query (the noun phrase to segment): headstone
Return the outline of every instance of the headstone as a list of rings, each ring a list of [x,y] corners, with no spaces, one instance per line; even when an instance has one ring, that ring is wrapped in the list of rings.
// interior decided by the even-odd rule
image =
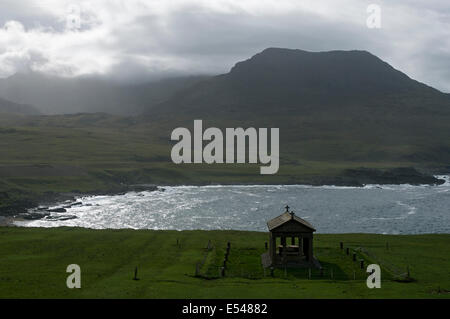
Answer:
[[[343,247],[343,242],[340,242],[340,248],[342,251]]]
[[[360,261],[360,268],[363,269],[364,269],[364,261],[362,258]]]
[[[269,249],[268,248],[268,244],[269,243],[265,242],[265,250]]]
[[[346,251],[346,255],[349,255],[349,248],[347,246]]]

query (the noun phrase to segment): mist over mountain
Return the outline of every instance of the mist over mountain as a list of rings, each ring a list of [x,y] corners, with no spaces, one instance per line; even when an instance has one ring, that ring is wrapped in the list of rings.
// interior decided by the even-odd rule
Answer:
[[[104,112],[119,115],[135,115],[152,106],[163,101],[177,92],[207,77],[205,76],[195,76],[173,77],[148,82],[126,83],[114,81],[107,78],[97,77],[87,77],[65,78],[47,75],[30,71],[25,73],[18,73],[8,78],[0,79],[0,97],[22,104],[30,104],[36,107],[43,114],[63,114]]]
[[[15,103],[5,99],[1,98],[0,99],[0,113],[9,113],[27,115],[36,115],[40,113],[36,108],[30,105],[22,104]]]

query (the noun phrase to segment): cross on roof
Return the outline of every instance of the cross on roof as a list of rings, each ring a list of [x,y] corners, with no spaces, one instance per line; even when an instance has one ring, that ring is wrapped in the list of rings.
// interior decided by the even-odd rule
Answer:
[[[286,206],[285,209],[286,207],[286,212],[289,212],[289,208],[290,208],[287,204]]]

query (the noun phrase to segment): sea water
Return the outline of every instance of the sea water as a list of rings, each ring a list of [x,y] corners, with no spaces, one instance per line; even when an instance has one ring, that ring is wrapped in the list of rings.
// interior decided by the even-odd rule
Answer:
[[[441,176],[447,183],[438,186],[384,185],[368,185],[363,187],[311,186],[300,185],[206,186],[184,186],[166,187],[158,191],[131,192],[123,195],[81,197],[76,200],[82,204],[68,208],[66,213],[53,213],[47,218],[31,221],[16,221],[19,226],[40,227],[74,226],[99,229],[114,228],[190,230],[232,229],[237,230],[267,231],[266,222],[284,212],[284,206],[289,205],[295,214],[307,220],[314,225],[318,233],[372,233],[395,234],[450,233],[450,176]],[[74,218],[69,219],[57,217],[70,215]]]

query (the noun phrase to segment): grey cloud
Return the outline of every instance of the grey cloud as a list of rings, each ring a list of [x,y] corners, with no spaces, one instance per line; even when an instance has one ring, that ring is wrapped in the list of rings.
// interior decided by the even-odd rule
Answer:
[[[21,21],[28,33],[23,40],[33,54],[22,55],[21,60],[29,58],[31,67],[41,66],[44,71],[61,72],[74,69],[74,74],[108,74],[112,77],[129,81],[134,80],[162,77],[166,74],[186,73],[222,73],[228,71],[237,61],[245,59],[267,47],[286,47],[317,51],[341,49],[357,49],[370,51],[412,77],[450,93],[450,5],[447,0],[421,1],[379,1],[382,9],[382,30],[368,29],[365,25],[367,3],[356,0],[347,0],[343,2],[348,8],[348,20],[342,20],[347,8],[339,8],[334,1],[328,0],[331,9],[314,8],[317,2],[311,2],[312,10],[305,10],[294,1],[276,1],[277,4],[289,3],[294,9],[272,12],[266,1],[257,2],[254,7],[239,9],[240,2],[230,0],[230,5],[219,9],[201,2],[174,2],[173,6],[155,10],[136,2],[143,10],[126,10],[117,12],[117,7],[110,8],[107,2],[85,13],[83,28],[76,33],[64,31],[61,17],[48,12],[42,7],[33,7],[17,1],[6,0],[5,10],[0,13],[0,23],[12,20]],[[49,32],[33,32],[35,23],[51,28]],[[54,43],[37,45],[33,38],[46,39]],[[5,51],[0,38],[0,62]],[[18,68],[27,61],[20,61],[16,63]],[[9,69],[2,72],[0,64],[0,75],[6,74]]]

